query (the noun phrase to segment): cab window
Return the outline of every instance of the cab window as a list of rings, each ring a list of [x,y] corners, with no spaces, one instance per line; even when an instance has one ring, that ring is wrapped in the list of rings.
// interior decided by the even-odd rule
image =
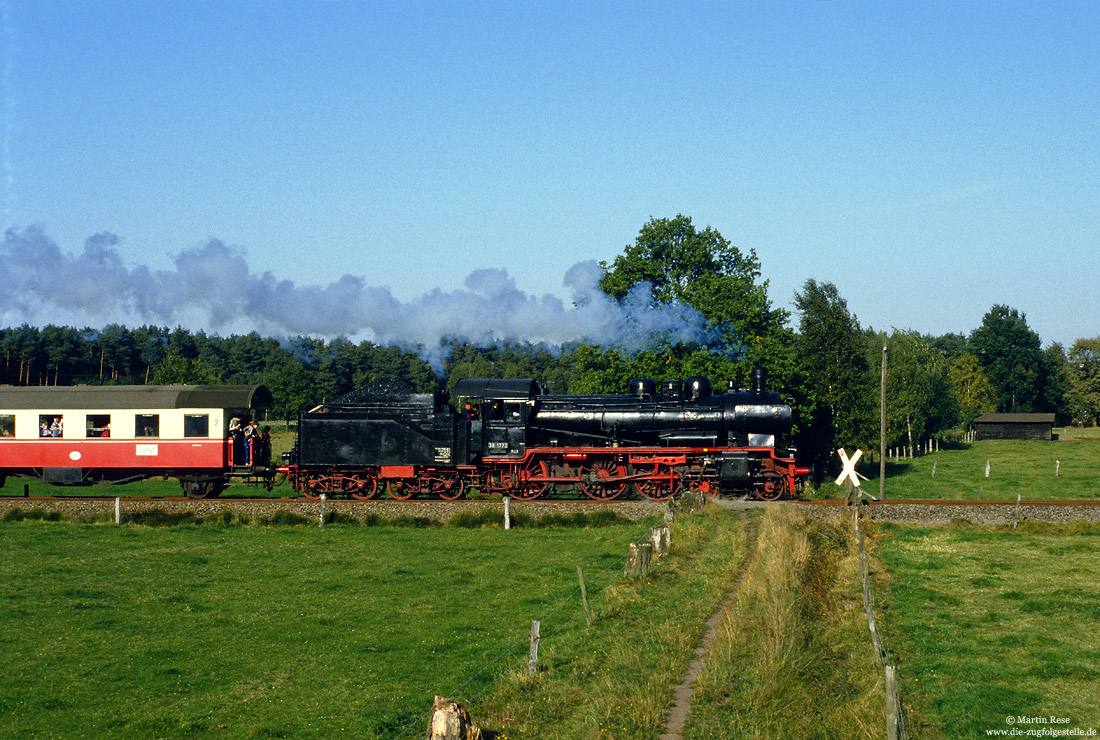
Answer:
[[[184,417],[184,437],[194,438],[197,437],[209,437],[209,415],[203,414],[186,414]]]
[[[12,414],[0,414],[0,438],[10,438],[15,436],[15,416]]]

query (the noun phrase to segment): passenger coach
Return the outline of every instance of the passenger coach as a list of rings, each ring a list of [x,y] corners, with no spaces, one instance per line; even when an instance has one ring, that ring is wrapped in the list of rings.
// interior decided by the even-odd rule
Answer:
[[[197,498],[216,496],[231,478],[258,477],[269,481],[275,472],[262,451],[234,439],[230,429],[234,419],[244,423],[273,406],[271,392],[263,385],[206,386],[175,385],[167,386],[122,386],[26,387],[0,386],[0,486],[6,476],[24,475],[52,483],[72,484],[137,479],[159,476],[177,477],[186,495]]]

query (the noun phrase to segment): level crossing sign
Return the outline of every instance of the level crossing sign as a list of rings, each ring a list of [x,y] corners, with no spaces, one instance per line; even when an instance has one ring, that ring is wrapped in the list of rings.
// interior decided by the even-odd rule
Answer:
[[[862,455],[862,450],[857,448],[850,460],[845,450],[841,448],[838,453],[843,464],[843,470],[841,474],[835,481],[838,486],[844,485],[844,481],[846,478],[850,479],[853,486],[858,488],[860,483],[855,470],[855,465]]]

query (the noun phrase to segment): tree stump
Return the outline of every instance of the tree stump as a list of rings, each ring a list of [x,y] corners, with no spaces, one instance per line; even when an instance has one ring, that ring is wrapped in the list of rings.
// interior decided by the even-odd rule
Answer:
[[[653,544],[650,542],[636,542],[630,544],[630,548],[624,571],[624,575],[628,577],[644,576],[648,574],[651,566],[653,549]]]
[[[481,729],[472,723],[465,707],[447,698],[436,695],[433,707],[433,713],[430,724],[429,740],[482,740]]]

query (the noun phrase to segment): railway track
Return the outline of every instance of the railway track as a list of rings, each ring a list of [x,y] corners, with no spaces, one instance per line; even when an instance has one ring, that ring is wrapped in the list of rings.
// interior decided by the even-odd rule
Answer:
[[[0,495],[0,501],[48,502],[113,501],[118,498],[128,502],[160,502],[206,504],[222,502],[258,503],[269,502],[294,502],[304,504],[317,505],[320,501],[302,496],[276,496],[251,498],[230,496],[208,499],[193,499],[182,496],[149,497],[141,496],[27,496],[17,494],[13,495]],[[984,500],[889,499],[884,501],[863,501],[861,505],[871,509],[904,506],[949,507],[1035,506],[1052,507],[1100,507],[1100,500]],[[628,499],[596,500],[588,498],[562,499],[539,498],[524,503],[564,503],[593,506],[644,503],[647,499]],[[725,500],[741,502],[750,506],[766,506],[775,503],[785,503],[801,506],[844,507],[847,502],[843,499],[816,499],[775,502],[756,501],[734,498]],[[444,502],[440,499],[422,498],[401,499],[381,498],[370,500],[331,498],[328,503],[342,502],[368,505],[381,503],[402,504]],[[444,503],[460,505],[467,503],[482,504],[500,502],[500,498],[477,498],[448,501]]]
[[[502,499],[434,500],[413,498],[405,500],[383,498],[364,501],[352,499],[331,499],[324,502],[303,497],[189,499],[185,497],[118,497],[106,496],[56,497],[50,496],[0,496],[0,518],[13,509],[54,511],[78,521],[102,521],[129,513],[158,511],[177,514],[191,514],[197,518],[223,516],[227,510],[243,520],[263,521],[283,511],[313,519],[327,512],[335,512],[351,519],[415,517],[443,522],[460,513],[503,512]],[[933,525],[969,524],[984,526],[1015,526],[1025,521],[1065,524],[1081,520],[1100,524],[1100,500],[1014,501],[898,500],[864,502],[860,510],[870,520]],[[635,519],[662,515],[668,511],[667,503],[648,500],[597,501],[586,499],[509,500],[512,513],[538,517],[609,509],[627,518]],[[796,507],[814,518],[846,515],[845,502],[839,498],[791,502],[725,501],[730,508],[750,508],[775,505]]]
[[[916,506],[942,507],[957,506],[1017,506],[1017,502],[1013,500],[939,500],[917,499],[890,499],[882,501],[863,501],[861,505],[869,507]],[[1100,500],[1021,500],[1018,506],[1071,506],[1100,507]],[[847,502],[843,499],[794,500],[795,504],[812,506],[816,505],[825,506],[845,506]]]

